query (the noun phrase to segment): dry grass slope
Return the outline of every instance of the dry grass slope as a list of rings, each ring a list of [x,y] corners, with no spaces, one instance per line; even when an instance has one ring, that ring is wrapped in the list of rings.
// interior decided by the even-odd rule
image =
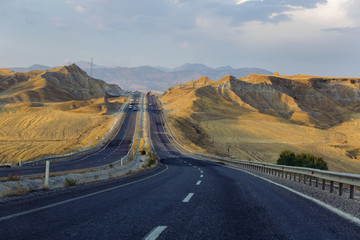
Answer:
[[[111,128],[114,121],[115,117],[111,115],[114,111],[118,110],[124,101],[124,98],[114,98],[106,102],[103,98],[84,101],[72,101],[60,103],[13,103],[0,107],[0,162],[18,162],[20,158],[23,161],[30,161],[39,159],[46,156],[59,155],[87,149],[93,146],[103,138]]]
[[[183,143],[199,151],[215,153],[222,155],[231,155],[241,159],[248,159],[274,163],[282,150],[287,149],[299,152],[307,152],[322,156],[328,161],[330,170],[347,172],[360,173],[360,161],[358,157],[360,146],[360,79],[352,78],[330,78],[301,75],[291,76],[280,76],[251,75],[238,79],[228,76],[215,82],[200,80],[178,85],[167,90],[161,98],[164,108],[168,115],[173,129]]]

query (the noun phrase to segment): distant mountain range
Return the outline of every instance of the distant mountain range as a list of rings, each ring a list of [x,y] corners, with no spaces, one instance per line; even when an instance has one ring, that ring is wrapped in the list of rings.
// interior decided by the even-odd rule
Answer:
[[[217,80],[226,75],[231,75],[237,77],[242,77],[251,74],[263,74],[268,75],[273,74],[272,72],[258,68],[241,68],[235,69],[229,66],[214,68],[209,67],[203,64],[191,64],[188,63],[172,69],[161,67],[144,66],[134,67],[104,67],[93,64],[93,77],[107,82],[117,84],[124,89],[133,90],[149,90],[164,91],[169,87],[205,76],[213,80]],[[17,72],[23,72],[37,70],[50,69],[51,67],[40,65],[33,65],[27,68],[8,68]],[[91,73],[91,63],[85,61],[75,62],[78,66],[89,74]]]

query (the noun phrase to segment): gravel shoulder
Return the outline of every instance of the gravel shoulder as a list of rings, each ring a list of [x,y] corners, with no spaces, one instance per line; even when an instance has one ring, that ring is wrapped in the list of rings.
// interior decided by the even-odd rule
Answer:
[[[112,164],[102,167],[85,170],[81,170],[81,172],[72,171],[72,172],[54,176],[50,176],[49,181],[49,187],[51,190],[55,189],[64,188],[69,180],[74,181],[75,185],[79,185],[116,178],[147,169],[143,166],[146,161],[145,156],[137,155],[132,161],[125,162],[122,167],[120,162]],[[8,201],[19,196],[23,197],[34,192],[38,192],[44,190],[44,177],[37,175],[31,175],[27,176],[20,176],[22,177],[13,176],[13,179],[8,181],[0,182],[0,202]],[[50,167],[50,174],[51,172],[51,165]]]
[[[354,194],[354,199],[349,199],[349,192],[347,188],[344,188],[344,192],[342,196],[339,196],[338,190],[335,186],[334,192],[330,194],[330,186],[327,184],[325,190],[322,190],[320,185],[320,183],[318,187],[315,187],[314,181],[311,187],[308,181],[306,185],[302,182],[295,181],[272,175],[261,172],[256,170],[248,169],[243,168],[236,164],[232,163],[225,163],[230,167],[238,169],[242,171],[248,172],[258,176],[272,181],[292,189],[296,191],[319,200],[333,207],[351,215],[355,217],[360,218],[360,193],[356,190]]]

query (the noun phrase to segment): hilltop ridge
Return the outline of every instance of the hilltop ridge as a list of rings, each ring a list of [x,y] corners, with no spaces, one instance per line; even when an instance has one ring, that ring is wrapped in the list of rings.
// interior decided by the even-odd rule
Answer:
[[[27,72],[15,72],[2,69],[0,72],[0,102],[58,102],[74,100],[87,100],[95,98],[103,97],[107,94],[115,96],[121,96],[124,92],[121,88],[114,84],[108,84],[101,80],[90,77],[80,68],[75,64],[54,68],[47,70],[35,70]]]

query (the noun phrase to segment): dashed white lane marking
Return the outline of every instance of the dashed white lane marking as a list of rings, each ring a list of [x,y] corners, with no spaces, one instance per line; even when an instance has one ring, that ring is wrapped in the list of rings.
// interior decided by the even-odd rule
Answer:
[[[195,193],[189,193],[185,198],[183,201],[184,202],[189,202],[189,201],[192,197],[194,194]]]
[[[204,175],[200,175],[200,178],[204,177],[202,176]]]
[[[199,180],[196,184],[196,185],[200,185],[201,184],[201,180]]]
[[[201,173],[204,173],[202,172],[204,171],[200,170]]]
[[[166,226],[159,226],[155,228],[149,233],[149,234],[144,237],[144,240],[153,240],[157,239],[160,234],[168,227]]]

